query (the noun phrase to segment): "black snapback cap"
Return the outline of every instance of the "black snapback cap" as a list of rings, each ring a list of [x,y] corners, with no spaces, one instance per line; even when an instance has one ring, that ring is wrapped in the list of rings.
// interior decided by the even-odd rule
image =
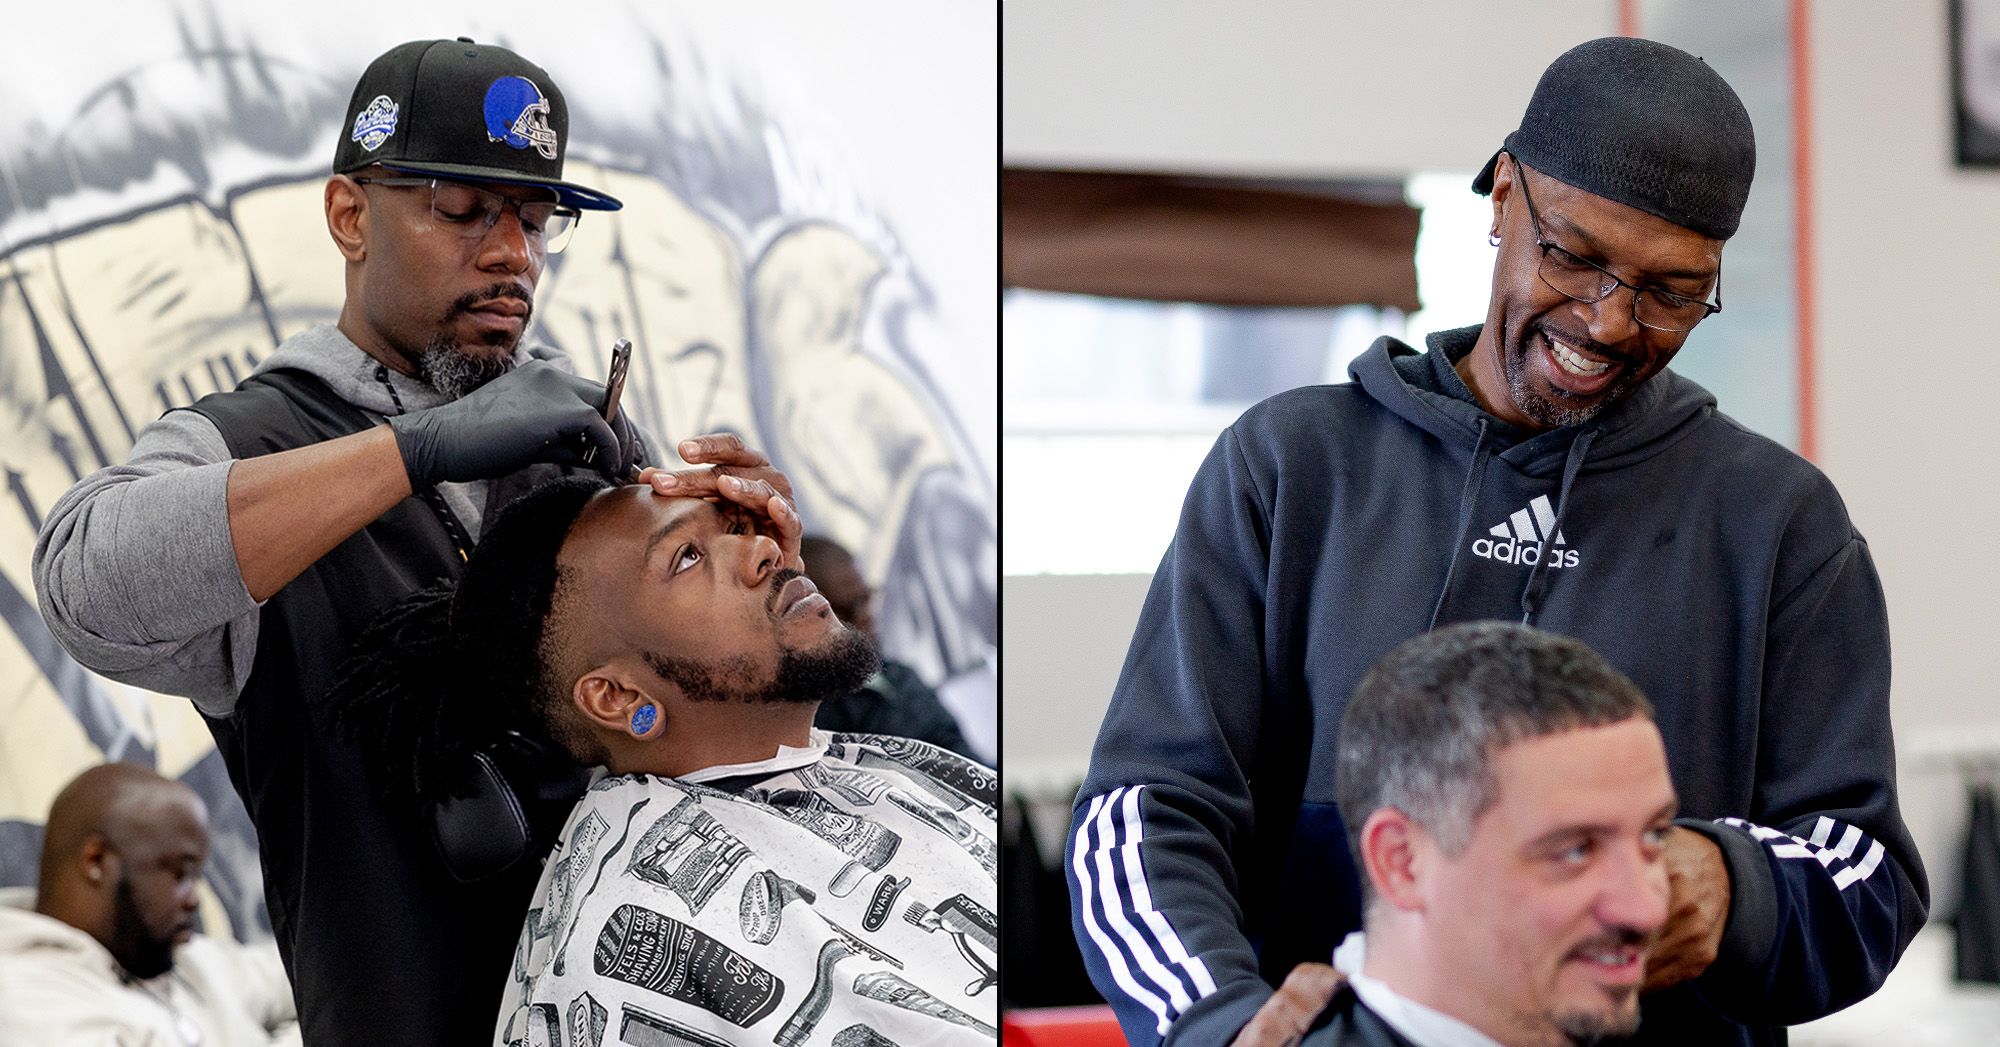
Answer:
[[[622,201],[560,178],[570,125],[564,95],[544,70],[505,48],[460,39],[415,41],[397,46],[374,60],[361,75],[348,105],[332,169],[339,174],[378,164],[399,171],[458,179],[547,187],[557,192],[561,204],[582,209],[610,211],[622,208]]]

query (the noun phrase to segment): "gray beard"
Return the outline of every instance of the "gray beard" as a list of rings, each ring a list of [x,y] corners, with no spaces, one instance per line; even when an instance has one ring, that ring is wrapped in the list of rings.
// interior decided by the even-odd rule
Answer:
[[[419,378],[449,401],[459,399],[513,369],[515,363],[512,354],[496,358],[477,357],[467,352],[450,340],[440,337],[425,346],[416,361]]]
[[[1570,406],[1563,399],[1538,396],[1529,387],[1526,360],[1529,339],[1534,337],[1534,331],[1525,332],[1517,350],[1503,352],[1503,372],[1516,407],[1537,425],[1549,428],[1559,428],[1579,424],[1590,419],[1628,396],[1634,387],[1629,366],[1602,396],[1589,405]]]

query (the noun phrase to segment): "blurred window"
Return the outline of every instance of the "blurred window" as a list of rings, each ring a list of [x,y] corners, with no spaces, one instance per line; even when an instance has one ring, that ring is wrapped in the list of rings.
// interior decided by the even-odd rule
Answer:
[[[1269,308],[1156,302],[1010,289],[1003,298],[1003,433],[1002,566],[1004,574],[1152,573],[1173,535],[1188,484],[1220,432],[1257,401],[1296,386],[1347,381],[1348,364],[1382,334],[1398,337],[1482,321],[1494,250],[1484,240],[1491,205],[1468,190],[1472,174],[1417,175],[1404,185],[1407,200],[1425,212],[1417,247],[1418,284],[1426,307],[1406,319],[1398,310],[1359,305],[1336,308]]]

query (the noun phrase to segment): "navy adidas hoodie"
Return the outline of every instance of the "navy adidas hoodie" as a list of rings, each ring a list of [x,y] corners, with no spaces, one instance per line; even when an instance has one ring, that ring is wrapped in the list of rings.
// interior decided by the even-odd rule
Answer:
[[[1539,433],[1509,427],[1468,401],[1449,364],[1471,350],[1478,327],[1433,334],[1428,355],[1385,337],[1352,365],[1352,383],[1296,389],[1257,404],[1221,435],[1191,485],[1176,535],[1154,579],[1077,802],[1067,857],[1075,930],[1096,986],[1115,1007],[1130,1043],[1226,1044],[1297,962],[1326,962],[1342,935],[1361,926],[1359,890],[1334,794],[1338,726],[1347,700],[1369,665],[1398,642],[1436,626],[1482,617],[1520,621],[1582,639],[1633,679],[1654,703],[1686,824],[1719,843],[1734,895],[1719,958],[1701,978],[1645,997],[1640,1043],[1783,1044],[1782,1026],[1822,1016],[1874,992],[1923,922],[1928,885],[1896,803],[1890,722],[1888,633],[1882,591],[1866,545],[1829,481],[1809,463],[1721,414],[1707,391],[1666,369],[1587,423]]]

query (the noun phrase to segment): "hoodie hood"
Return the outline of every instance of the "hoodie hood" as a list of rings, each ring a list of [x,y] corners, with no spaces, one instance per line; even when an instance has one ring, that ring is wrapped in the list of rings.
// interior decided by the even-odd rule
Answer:
[[[1464,556],[1489,473],[1495,462],[1528,479],[1559,481],[1553,512],[1534,526],[1534,557],[1518,591],[1517,606],[1522,624],[1534,624],[1551,582],[1551,549],[1564,543],[1564,525],[1580,478],[1623,468],[1657,455],[1691,434],[1716,406],[1712,394],[1665,368],[1626,398],[1583,423],[1544,431],[1527,430],[1504,423],[1474,404],[1444,391],[1458,379],[1447,370],[1474,347],[1481,328],[1474,326],[1435,333],[1428,339],[1428,358],[1398,340],[1382,337],[1350,367],[1350,373],[1366,394],[1404,420],[1439,438],[1449,458],[1465,463],[1449,563],[1432,608],[1430,627],[1456,620],[1462,609],[1458,600]]]
[[[0,888],[0,957],[19,957],[34,955],[45,958],[60,957],[63,962],[100,966],[110,975],[116,977],[117,963],[104,947],[87,933],[54,918],[35,911],[35,890],[31,887]]]
[[[1351,364],[1349,373],[1369,397],[1408,422],[1436,436],[1459,455],[1471,457],[1483,424],[1496,447],[1492,457],[1528,477],[1549,478],[1561,475],[1575,439],[1585,430],[1597,431],[1580,471],[1584,475],[1618,469],[1657,455],[1687,436],[1716,407],[1715,397],[1699,385],[1666,368],[1643,383],[1631,395],[1580,424],[1542,432],[1507,425],[1475,405],[1411,380],[1432,362],[1401,340],[1383,336]],[[1455,362],[1472,350],[1481,327],[1474,326],[1432,333],[1426,343],[1436,360]]]

